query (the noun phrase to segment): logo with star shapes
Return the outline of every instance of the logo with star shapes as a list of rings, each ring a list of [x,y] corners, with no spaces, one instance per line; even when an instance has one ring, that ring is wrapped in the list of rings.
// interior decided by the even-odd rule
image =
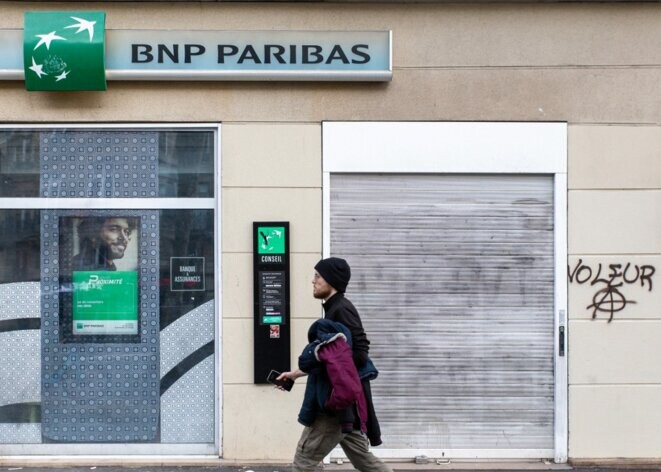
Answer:
[[[23,52],[25,80],[25,86],[28,91],[101,91],[107,89],[105,66],[105,13],[101,11],[40,11],[25,13]]]
[[[58,82],[66,79],[71,71],[67,70],[67,63],[63,61],[61,57],[51,54],[46,57],[40,65],[36,61],[34,55],[32,57],[32,66],[28,68],[35,73],[40,80],[45,76],[53,76],[56,82]],[[63,27],[67,29],[77,28],[74,35],[86,31],[89,35],[89,41],[92,42],[94,37],[94,26],[97,21],[90,21],[80,17],[71,16],[70,18],[77,23]],[[49,51],[53,41],[67,41],[67,38],[56,34],[56,30],[48,33],[35,35],[39,40],[33,50],[36,51],[42,47]]]

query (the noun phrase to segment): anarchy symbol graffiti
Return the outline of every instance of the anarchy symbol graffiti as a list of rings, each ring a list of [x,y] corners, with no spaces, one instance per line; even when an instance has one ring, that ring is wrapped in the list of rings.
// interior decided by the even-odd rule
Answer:
[[[593,303],[586,308],[589,309],[593,309],[592,319],[596,318],[598,312],[610,313],[608,323],[612,321],[614,313],[621,311],[629,304],[635,304],[636,302],[631,300],[627,300],[623,294],[617,288],[622,284],[615,285],[611,285],[610,282],[607,286],[596,292],[592,301]]]

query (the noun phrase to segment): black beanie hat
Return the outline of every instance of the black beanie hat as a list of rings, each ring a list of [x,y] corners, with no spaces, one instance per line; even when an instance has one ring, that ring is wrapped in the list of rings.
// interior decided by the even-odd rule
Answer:
[[[340,292],[345,292],[351,276],[351,271],[348,262],[342,258],[330,257],[319,261],[314,268],[324,279],[330,285]]]

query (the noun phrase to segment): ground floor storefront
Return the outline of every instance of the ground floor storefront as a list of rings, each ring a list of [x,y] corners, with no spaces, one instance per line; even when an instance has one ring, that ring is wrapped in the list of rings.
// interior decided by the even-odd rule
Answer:
[[[661,82],[650,44],[658,43],[661,12],[652,5],[571,4],[409,4],[244,5],[211,3],[195,9],[157,3],[111,4],[105,13],[110,64],[121,64],[110,42],[159,37],[172,29],[172,44],[134,44],[127,54],[141,68],[151,56],[158,71],[107,69],[107,92],[28,92],[5,65],[14,59],[0,48],[0,241],[0,458],[30,460],[95,457],[152,463],[209,461],[290,462],[302,427],[296,420],[305,388],[302,378],[289,394],[271,388],[264,373],[294,367],[310,326],[323,312],[311,291],[312,268],[322,256],[347,259],[353,272],[346,295],[359,309],[379,376],[371,385],[384,443],[373,451],[387,460],[531,460],[566,461],[653,460],[661,456],[658,439],[661,374],[657,366],[661,320],[658,282],[661,253],[661,131],[658,107],[650,106]],[[220,76],[187,78],[177,67],[202,60],[205,51],[253,68]],[[43,34],[28,49],[27,72],[42,77],[36,53],[92,31],[77,19],[55,36]],[[0,38],[16,39],[26,7],[0,1]],[[355,68],[382,56],[385,69],[329,71],[334,62]],[[263,48],[233,47],[228,41],[254,37]],[[310,65],[323,55],[321,70],[292,72],[291,68]],[[280,70],[255,73],[269,58]],[[610,47],[587,49],[596,40]],[[201,41],[224,41],[217,49]],[[344,459],[339,448],[328,459]]]
[[[322,229],[323,253],[349,259],[354,276],[348,294],[361,309],[383,380],[373,384],[385,438],[384,456],[564,458],[566,445],[566,249],[566,124],[434,123],[336,123],[322,123],[324,159],[320,229],[290,225],[292,250]],[[2,132],[5,186],[2,213],[4,377],[8,380],[2,407],[5,448],[13,452],[92,454],[131,451],[142,454],[216,454],[221,450],[221,365],[250,366],[250,356],[229,350],[220,358],[222,314],[215,293],[236,298],[236,288],[223,293],[222,277],[236,278],[221,262],[220,171],[222,124],[212,125],[171,125],[6,127]],[[301,333],[309,319],[293,316],[269,320],[272,334],[289,324]],[[294,281],[296,299],[309,297],[302,276]],[[234,329],[226,328],[225,336],[235,337]]]

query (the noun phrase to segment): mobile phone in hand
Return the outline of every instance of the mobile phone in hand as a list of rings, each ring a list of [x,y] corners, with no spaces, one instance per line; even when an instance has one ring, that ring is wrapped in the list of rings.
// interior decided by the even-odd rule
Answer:
[[[272,384],[283,388],[287,391],[291,391],[294,384],[294,381],[288,378],[280,380],[276,380],[282,373],[275,370],[271,370],[267,378],[267,382]]]

